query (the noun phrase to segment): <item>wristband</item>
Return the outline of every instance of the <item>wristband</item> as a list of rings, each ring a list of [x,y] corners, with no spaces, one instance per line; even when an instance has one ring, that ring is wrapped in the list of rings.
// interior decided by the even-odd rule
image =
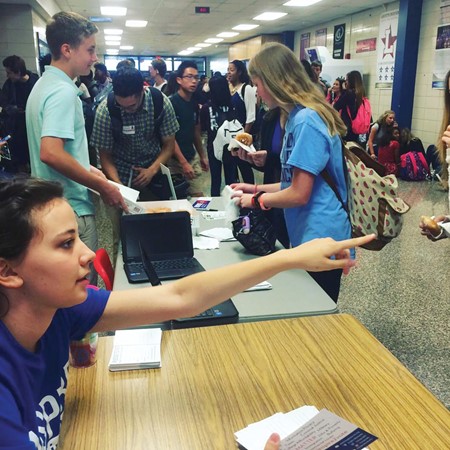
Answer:
[[[251,202],[253,207],[256,209],[261,209],[261,205],[259,201],[259,198],[266,192],[264,191],[259,191],[259,192],[253,195],[252,200]]]
[[[259,205],[262,210],[266,211],[271,209],[271,207],[269,207],[265,206],[264,201],[264,197],[265,193],[259,197],[258,200]]]

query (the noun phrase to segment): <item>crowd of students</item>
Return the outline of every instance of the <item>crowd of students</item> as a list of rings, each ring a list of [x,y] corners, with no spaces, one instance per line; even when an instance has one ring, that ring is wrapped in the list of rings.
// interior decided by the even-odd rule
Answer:
[[[4,350],[0,354],[0,434],[7,448],[47,448],[57,445],[64,406],[64,391],[67,381],[69,340],[80,338],[88,331],[108,331],[193,315],[281,271],[296,268],[306,269],[333,300],[338,301],[341,278],[354,264],[354,247],[369,242],[374,236],[352,239],[349,217],[321,174],[326,171],[334,180],[341,197],[348,198],[341,149],[341,137],[361,142],[361,137],[353,132],[352,121],[366,98],[360,72],[351,71],[344,81],[336,80],[330,91],[320,77],[320,67],[316,65],[309,75],[293,52],[280,43],[266,44],[251,60],[248,70],[243,62],[236,60],[229,64],[227,78],[217,75],[201,86],[201,113],[198,103],[200,78],[195,64],[183,63],[175,74],[177,89],[170,102],[165,95],[160,97],[167,121],[159,125],[162,134],[154,136],[158,117],[152,115],[158,101],[153,91],[145,88],[142,77],[134,67],[124,67],[112,81],[112,91],[99,107],[95,120],[92,140],[100,149],[107,176],[125,184],[128,173],[132,184],[148,184],[155,175],[153,165],[160,160],[161,146],[173,145],[181,173],[191,179],[195,178],[194,157],[198,153],[200,170],[208,170],[208,163],[198,140],[201,123],[208,134],[207,150],[214,194],[220,189],[222,165],[226,183],[233,185],[235,201],[242,207],[266,211],[275,225],[279,239],[287,249],[244,263],[195,275],[164,286],[112,293],[87,289],[90,267],[96,246],[95,213],[88,189],[96,190],[108,206],[127,210],[119,191],[107,181],[105,173],[90,165],[83,113],[74,79],[89,72],[96,61],[95,40],[96,26],[77,14],[60,12],[47,25],[47,38],[52,56],[51,63],[30,94],[26,109],[32,175],[43,179],[21,178],[0,182],[0,343]],[[368,138],[368,151],[393,170],[402,147],[402,135],[396,127],[394,113],[388,110],[371,128]],[[119,171],[114,165],[119,163],[108,104],[109,97],[120,113],[122,134],[120,144],[127,150],[141,141],[158,140],[160,150],[144,165],[138,160],[122,162]],[[245,131],[259,136],[260,149],[252,154],[240,149],[222,150],[222,158],[217,158],[214,147],[222,121],[235,122]],[[269,110],[258,129],[256,93]],[[444,143],[450,144],[450,131],[447,114],[442,131]],[[263,185],[254,184],[253,167],[264,172]],[[272,435],[267,445],[268,450],[278,446],[280,437]],[[404,149],[415,139],[404,129]],[[139,121],[148,120],[153,126],[147,132]],[[156,63],[152,72],[155,80],[162,66]],[[159,79],[156,88],[166,85]],[[54,414],[47,414],[51,404]]]

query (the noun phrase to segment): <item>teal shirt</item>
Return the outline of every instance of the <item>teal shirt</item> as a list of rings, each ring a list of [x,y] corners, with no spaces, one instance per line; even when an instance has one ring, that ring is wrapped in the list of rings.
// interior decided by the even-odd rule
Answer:
[[[61,70],[52,66],[47,66],[43,76],[36,83],[28,99],[26,114],[27,133],[30,153],[31,171],[33,176],[53,181],[58,181],[64,186],[64,195],[78,216],[90,215],[95,213],[94,206],[90,197],[90,193],[86,187],[66,177],[40,160],[41,137],[54,137],[64,139],[64,150],[78,161],[86,170],[90,170],[88,147],[81,101],[79,97],[80,92],[72,80]]]

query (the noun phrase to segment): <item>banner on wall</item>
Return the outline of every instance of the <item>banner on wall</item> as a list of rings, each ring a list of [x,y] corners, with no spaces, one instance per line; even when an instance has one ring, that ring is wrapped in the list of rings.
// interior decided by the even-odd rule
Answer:
[[[334,29],[333,50],[333,58],[336,59],[344,59],[345,34],[345,24],[335,25]]]
[[[376,44],[377,38],[367,38],[369,39],[359,40],[356,43],[356,53],[370,52],[376,50]]]
[[[323,29],[316,30],[315,37],[316,35],[316,41],[315,45],[318,46],[326,46],[327,32],[327,28],[323,28]]]
[[[439,89],[445,89],[444,83],[446,74],[450,67],[449,60],[450,62],[450,24],[445,25],[442,25],[437,28],[437,32],[435,50],[434,68],[432,78],[432,88]]]
[[[306,50],[306,48],[310,47],[310,32],[301,34],[300,43],[300,60],[305,59],[307,59]]]
[[[394,77],[395,65],[395,57],[398,27],[398,18],[399,10],[384,13],[380,17],[379,35],[377,45],[377,82],[375,83],[375,87],[380,88],[392,87]]]

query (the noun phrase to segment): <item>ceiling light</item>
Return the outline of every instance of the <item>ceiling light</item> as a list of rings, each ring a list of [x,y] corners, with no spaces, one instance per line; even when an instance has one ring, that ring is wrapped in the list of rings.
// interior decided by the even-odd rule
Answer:
[[[106,39],[110,41],[120,41],[122,37],[119,35],[106,35],[105,38]]]
[[[229,38],[234,37],[240,34],[236,32],[223,32],[221,33],[216,35],[217,37],[222,38]]]
[[[112,22],[112,18],[108,17],[98,16],[89,16],[89,20],[92,22],[97,23],[105,23]]]
[[[197,47],[189,47],[185,50],[193,52],[198,51],[201,49]]]
[[[126,45],[118,47],[122,50],[133,50],[134,47],[129,45]]]
[[[210,46],[213,44],[203,43],[199,43],[195,45],[196,47],[205,48]]]
[[[179,52],[178,51],[178,55],[182,56],[189,55],[193,53],[192,51],[184,50]]]
[[[286,13],[267,12],[262,14],[261,14],[253,18],[253,20],[269,21],[278,19],[288,14]]]
[[[125,16],[127,12],[127,8],[125,7],[100,7],[101,14],[104,15],[109,16],[107,15],[116,16]]]
[[[112,41],[106,40],[105,43],[105,45],[112,46],[119,46],[120,44],[120,42],[116,41]]]
[[[107,49],[106,52],[107,54],[112,55],[118,55],[119,51],[118,49]]]
[[[322,0],[291,0],[286,3],[283,4],[283,6],[306,7],[312,5],[321,1]]]
[[[241,24],[231,28],[234,30],[242,31],[246,31],[251,30],[257,27],[259,27],[259,24]]]
[[[106,36],[106,34],[113,35],[121,35],[123,34],[123,30],[121,29],[104,29],[104,31],[103,31]]]
[[[210,44],[218,43],[223,41],[223,39],[219,38],[210,38],[203,41],[206,43],[212,43]]]
[[[144,20],[126,20],[125,25],[125,26],[130,27],[146,27],[148,23],[148,21]]]

